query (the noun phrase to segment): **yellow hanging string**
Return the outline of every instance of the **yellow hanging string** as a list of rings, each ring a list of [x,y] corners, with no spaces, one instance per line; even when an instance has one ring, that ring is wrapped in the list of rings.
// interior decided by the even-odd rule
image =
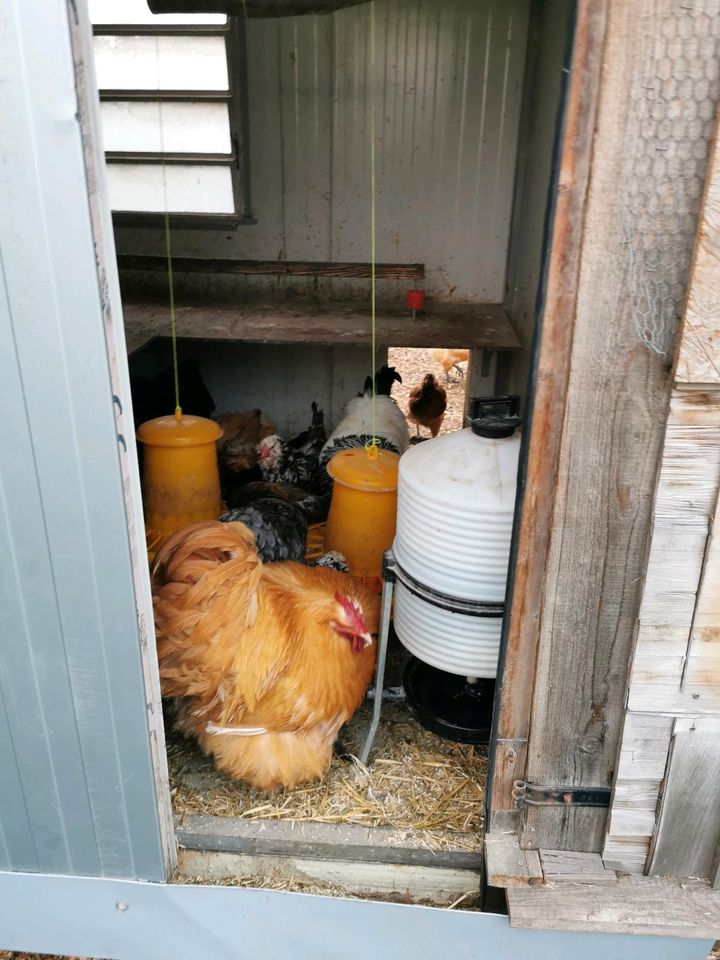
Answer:
[[[172,263],[171,238],[165,156],[165,143],[163,109],[162,102],[157,102],[160,139],[160,150],[163,158],[162,167],[164,205],[164,225],[169,297],[169,306],[171,333],[173,371],[174,381],[175,407],[175,418],[178,422],[182,416],[182,410],[180,404],[179,377],[177,352],[176,317]],[[159,43],[156,47],[156,63],[158,86],[160,88],[160,48]]]
[[[379,458],[379,439],[376,435],[376,383],[375,379],[376,359],[376,191],[375,98],[373,85],[375,74],[375,1],[370,2],[369,48],[370,54],[370,73],[368,86],[370,97],[370,182],[371,202],[370,206],[371,288],[371,316],[372,364],[371,368],[372,390],[371,412],[372,418],[372,436],[366,448],[370,459]]]
[[[180,405],[178,359],[177,354],[176,317],[174,294],[174,286],[172,264],[171,237],[170,231],[169,216],[166,204],[165,221],[165,244],[167,263],[169,294],[169,303],[174,383],[175,401],[175,419],[179,421],[182,416],[182,410]]]

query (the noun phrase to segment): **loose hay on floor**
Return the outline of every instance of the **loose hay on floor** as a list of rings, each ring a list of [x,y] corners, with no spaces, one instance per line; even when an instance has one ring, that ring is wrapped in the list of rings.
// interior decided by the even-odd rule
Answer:
[[[268,819],[353,824],[371,827],[393,827],[399,830],[423,831],[423,843],[435,849],[481,849],[484,806],[484,788],[487,771],[486,749],[452,743],[422,729],[410,716],[405,704],[388,704],[385,709],[367,771],[357,762],[349,763],[335,758],[324,780],[273,795],[261,792],[219,774],[197,746],[168,730],[168,755],[174,812],[179,815],[205,814],[254,820]],[[362,707],[341,735],[347,748],[357,753],[367,726],[370,707]]]
[[[266,875],[260,880],[257,876],[239,875],[217,879],[209,879],[203,876],[195,877],[179,876],[173,881],[179,884],[211,886],[230,886],[248,889],[259,889],[310,894],[308,895],[339,897],[347,899],[356,899],[430,906],[475,911],[480,909],[481,894],[478,889],[472,888],[460,897],[454,897],[446,903],[414,899],[406,894],[398,892],[370,893],[358,893],[339,888],[333,884],[287,877],[280,870]]]

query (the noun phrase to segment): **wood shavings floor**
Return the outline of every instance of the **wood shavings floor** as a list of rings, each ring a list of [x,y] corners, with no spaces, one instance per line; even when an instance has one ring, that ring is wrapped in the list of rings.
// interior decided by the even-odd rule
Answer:
[[[485,783],[487,771],[487,749],[452,743],[424,730],[410,715],[405,703],[386,704],[368,769],[334,758],[330,770],[323,780],[274,795],[263,793],[219,774],[195,744],[168,729],[168,756],[174,813],[178,815],[199,813],[256,820],[265,819],[354,824],[422,832],[422,842],[434,849],[481,850]],[[357,752],[368,723],[369,705],[360,709],[341,736],[349,751]]]

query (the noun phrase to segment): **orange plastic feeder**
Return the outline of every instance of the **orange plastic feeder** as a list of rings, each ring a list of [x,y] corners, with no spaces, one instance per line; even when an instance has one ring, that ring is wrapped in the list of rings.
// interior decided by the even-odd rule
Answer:
[[[340,452],[333,457],[326,468],[334,481],[332,498],[325,534],[325,549],[339,551],[346,557],[352,575],[376,587],[381,584],[383,554],[392,545],[396,524],[398,469],[399,456],[389,451],[359,448]]]
[[[137,439],[145,445],[143,480],[143,492],[146,528],[155,531],[163,538],[192,523],[207,520],[215,520],[221,515],[221,498],[217,459],[216,441],[222,436],[222,428],[214,421],[196,416],[170,415],[144,422],[137,431]]]

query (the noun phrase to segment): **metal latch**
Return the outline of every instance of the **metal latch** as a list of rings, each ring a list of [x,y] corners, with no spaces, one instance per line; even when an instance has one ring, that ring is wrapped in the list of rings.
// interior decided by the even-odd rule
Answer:
[[[532,784],[519,780],[514,782],[512,796],[517,807],[521,809],[525,806],[575,806],[602,807],[606,808],[610,806],[611,789],[603,787],[551,787]]]

